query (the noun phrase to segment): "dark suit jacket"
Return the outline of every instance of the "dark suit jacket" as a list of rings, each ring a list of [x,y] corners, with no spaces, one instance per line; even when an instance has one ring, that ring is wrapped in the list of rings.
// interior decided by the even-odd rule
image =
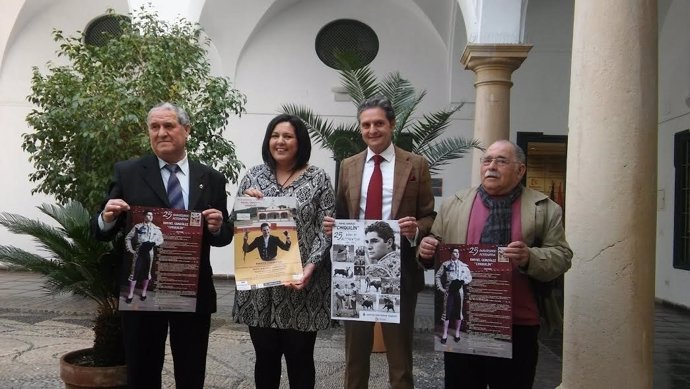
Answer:
[[[261,260],[267,261],[275,259],[277,255],[277,250],[279,246],[283,250],[290,250],[291,244],[287,242],[283,242],[277,237],[273,235],[269,235],[268,244],[266,248],[263,236],[259,236],[254,239],[250,244],[244,243],[243,246],[243,251],[246,253],[258,248],[259,253]]]
[[[211,208],[219,209],[223,214],[225,222],[218,234],[214,235],[205,229],[203,237],[199,277],[196,312],[201,313],[211,313],[216,311],[216,294],[212,279],[212,270],[209,257],[210,253],[210,246],[220,247],[229,244],[232,239],[232,224],[228,221],[227,198],[225,187],[226,181],[222,174],[209,167],[194,161],[189,160],[189,210],[195,210],[200,211]],[[169,203],[161,175],[157,157],[153,154],[138,159],[116,162],[114,175],[109,186],[107,199],[103,203],[102,208],[109,199],[122,199],[131,206],[139,206],[165,208],[169,207]],[[114,239],[117,233],[123,230],[126,226],[126,214],[121,214],[113,228],[106,232],[102,232],[98,225],[99,212],[91,221],[91,230],[96,239],[105,241]]]
[[[395,220],[408,216],[414,216],[417,220],[419,231],[417,243],[428,234],[435,218],[434,205],[434,199],[431,188],[430,175],[427,161],[422,157],[395,147],[395,159],[392,206],[390,218]],[[337,189],[336,218],[343,219],[358,219],[362,177],[367,150],[364,151],[341,162],[339,176],[339,185]],[[401,240],[401,292],[419,292],[424,286],[423,268],[416,259],[415,250],[408,241],[404,236]]]

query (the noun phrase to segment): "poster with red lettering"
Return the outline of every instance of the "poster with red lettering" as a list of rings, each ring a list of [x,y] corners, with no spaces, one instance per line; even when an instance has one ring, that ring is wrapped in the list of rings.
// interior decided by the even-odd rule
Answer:
[[[485,244],[444,244],[439,247],[435,263],[435,323],[434,348],[438,351],[472,354],[506,358],[512,358],[512,263],[502,255],[503,247]]]
[[[201,212],[164,208],[154,208],[134,206],[130,209],[124,243],[125,247],[124,268],[121,281],[119,309],[123,311],[151,311],[194,312],[196,308],[201,249],[203,234],[203,217]]]

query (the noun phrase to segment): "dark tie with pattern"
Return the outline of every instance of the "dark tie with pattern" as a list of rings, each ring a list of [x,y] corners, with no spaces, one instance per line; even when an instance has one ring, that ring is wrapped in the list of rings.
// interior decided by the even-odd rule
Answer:
[[[164,166],[170,173],[167,186],[167,193],[170,205],[171,208],[180,209],[185,209],[184,202],[181,185],[177,177],[176,172],[179,171],[179,166],[176,164],[169,164]]]
[[[372,220],[378,220],[382,219],[382,202],[383,180],[381,168],[381,162],[383,161],[383,157],[377,154],[372,157],[375,164],[374,169],[369,182],[367,193],[365,212],[365,219]]]

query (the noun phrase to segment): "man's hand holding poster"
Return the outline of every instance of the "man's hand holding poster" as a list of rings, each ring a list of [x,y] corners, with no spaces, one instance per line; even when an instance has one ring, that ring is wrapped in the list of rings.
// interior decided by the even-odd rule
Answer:
[[[401,272],[400,245],[400,228],[396,220],[336,220],[332,235],[331,259],[332,263],[332,302],[331,315],[332,319],[393,323],[400,323],[400,276]]]
[[[124,272],[121,283],[119,309],[125,311],[156,311],[195,312],[196,302],[202,238],[203,234],[203,218],[201,212],[162,208],[149,208],[136,206],[131,208],[128,220],[129,224],[125,238]]]
[[[503,247],[492,245],[443,244],[438,247],[435,265],[435,313],[436,325],[434,341],[436,351],[453,352],[508,358],[512,358],[512,265],[502,254]]]
[[[261,198],[247,197],[240,197],[236,199],[233,215],[235,229],[234,233],[235,253],[235,274],[237,290],[245,290],[276,286],[283,283],[301,279],[303,275],[296,227],[294,217],[296,210],[296,199],[292,197],[265,197]]]

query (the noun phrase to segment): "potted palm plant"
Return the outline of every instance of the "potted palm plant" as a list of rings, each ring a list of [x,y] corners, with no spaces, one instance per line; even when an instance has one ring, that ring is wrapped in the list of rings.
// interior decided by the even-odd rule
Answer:
[[[43,255],[36,254],[16,247],[4,245],[0,245],[0,260],[15,268],[20,268],[42,274],[46,278],[45,286],[49,293],[70,293],[96,301],[97,311],[94,323],[94,349],[78,350],[64,355],[61,359],[61,375],[65,381],[84,387],[95,387],[96,383],[85,381],[80,372],[84,366],[97,366],[98,371],[96,376],[102,387],[122,387],[126,382],[126,369],[124,365],[124,352],[117,305],[118,289],[115,267],[116,262],[111,256],[112,247],[110,243],[96,241],[90,237],[89,225],[90,213],[81,203],[75,201],[62,205],[44,204],[38,207],[40,211],[54,221],[55,225],[9,213],[0,213],[0,224],[13,233],[32,237]],[[68,362],[72,360],[81,361],[72,367]],[[109,379],[114,383],[106,384]]]
[[[465,104],[460,104],[431,113],[423,114],[421,118],[415,120],[415,111],[426,95],[426,91],[417,92],[413,85],[398,72],[389,73],[380,82],[369,65],[357,68],[351,65],[356,62],[341,59],[339,72],[341,83],[356,108],[363,100],[379,95],[384,96],[390,100],[396,113],[395,127],[392,142],[403,149],[423,156],[427,159],[431,175],[439,173],[443,167],[451,161],[462,157],[474,148],[480,148],[479,142],[458,137],[449,137],[439,138],[449,126],[451,117]],[[311,136],[317,144],[332,151],[338,173],[340,161],[358,153],[366,148],[361,136],[357,122],[347,123],[338,123],[323,118],[310,108],[296,104],[284,104],[281,108],[283,112],[294,115],[302,119],[306,124]]]
[[[69,292],[95,300],[97,304],[93,357],[86,350],[67,354],[61,361],[63,379],[69,373],[80,371],[81,367],[68,364],[70,358],[92,365],[108,366],[124,364],[124,355],[117,303],[117,264],[121,262],[121,248],[96,241],[89,236],[89,218],[99,207],[116,161],[140,156],[150,152],[146,121],[148,109],[163,101],[177,102],[185,108],[193,124],[193,135],[187,144],[188,155],[213,166],[234,183],[243,164],[236,157],[234,144],[223,136],[230,115],[244,112],[245,96],[231,85],[227,78],[212,76],[206,54],[209,43],[198,25],[184,20],[172,22],[161,21],[147,6],[127,17],[121,17],[108,10],[105,16],[118,18],[121,28],[117,35],[106,35],[99,45],[89,44],[82,32],[68,37],[58,30],[53,31],[53,38],[59,44],[58,57],[64,57],[66,64],[47,63],[44,74],[37,66],[33,71],[29,101],[36,106],[25,118],[33,131],[23,135],[23,146],[35,168],[28,178],[37,184],[33,191],[53,195],[61,205],[43,205],[38,208],[57,226],[14,214],[2,213],[0,223],[13,232],[32,236],[46,253],[41,256],[10,246],[0,246],[0,260],[44,274],[48,291],[54,293]],[[67,387],[90,387],[82,382],[66,382]],[[99,371],[95,373],[95,380],[111,373]],[[114,387],[120,387],[126,383],[122,375]],[[93,387],[105,387],[101,382]]]

